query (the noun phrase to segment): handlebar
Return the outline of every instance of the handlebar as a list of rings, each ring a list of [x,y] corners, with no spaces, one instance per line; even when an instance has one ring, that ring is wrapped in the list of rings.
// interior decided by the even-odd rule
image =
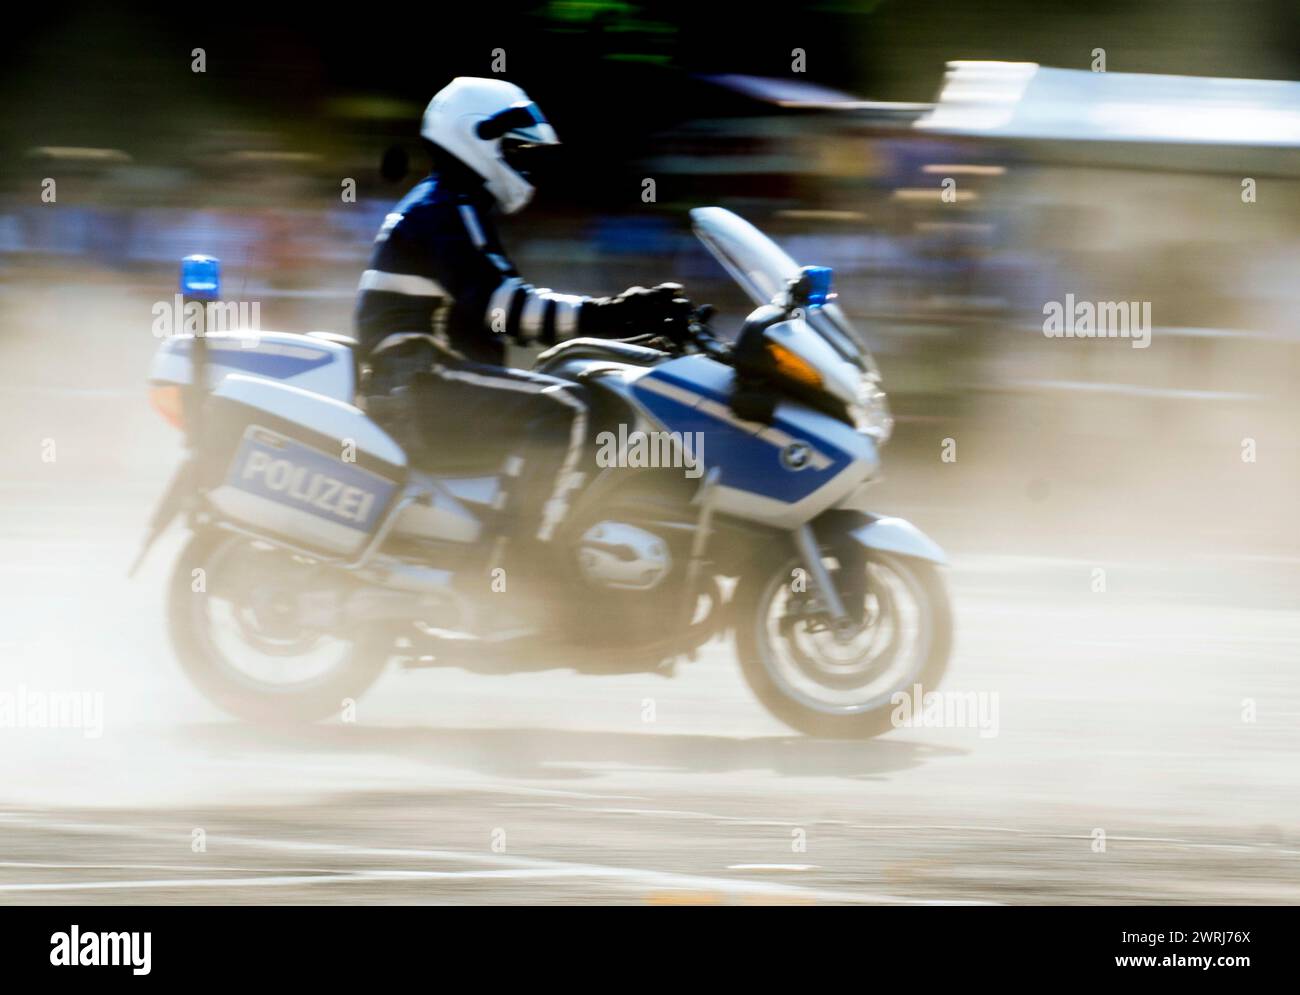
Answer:
[[[712,305],[693,306],[683,299],[678,299],[683,309],[670,320],[674,331],[662,333],[646,333],[617,340],[635,344],[652,344],[666,352],[685,354],[693,350],[718,361],[730,364],[731,344],[716,336],[707,324],[714,312]]]
[[[730,362],[731,345],[715,336],[706,324],[692,319],[687,329],[690,342],[704,354],[710,358],[724,362]]]
[[[686,336],[687,341],[708,357],[726,363],[730,363],[731,344],[717,337],[707,325],[715,310],[711,305],[702,305],[697,308],[693,308],[687,321]]]

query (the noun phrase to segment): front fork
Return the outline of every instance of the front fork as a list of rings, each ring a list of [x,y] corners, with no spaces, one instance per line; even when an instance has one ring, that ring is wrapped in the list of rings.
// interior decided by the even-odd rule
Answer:
[[[825,565],[817,538],[811,524],[807,522],[792,532],[793,541],[800,558],[820,595],[833,632],[838,639],[847,639],[861,626],[867,579],[865,557],[860,547],[837,552],[840,578],[844,581],[842,588],[838,588]],[[845,597],[848,597],[853,609],[846,608]]]
[[[867,590],[866,551],[856,543],[846,543],[844,549],[836,551],[841,587],[837,587],[824,563],[817,538],[810,522],[790,532],[799,557],[820,594],[832,630],[837,640],[846,641],[858,632],[865,618],[865,597]],[[713,467],[702,481],[693,501],[699,509],[683,589],[682,610],[688,625],[694,612],[696,586],[711,536],[716,494],[720,479],[720,472]]]

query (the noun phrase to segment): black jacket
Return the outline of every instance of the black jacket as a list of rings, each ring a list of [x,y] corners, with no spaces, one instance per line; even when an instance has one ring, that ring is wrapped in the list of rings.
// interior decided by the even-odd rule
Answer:
[[[355,318],[364,358],[401,340],[391,336],[430,335],[437,331],[442,344],[464,358],[494,365],[504,365],[506,335],[520,342],[552,343],[579,333],[580,317],[589,298],[538,289],[523,281],[506,255],[490,217],[493,200],[480,184],[449,168],[424,178],[388,214],[376,237],[369,265],[361,280]]]

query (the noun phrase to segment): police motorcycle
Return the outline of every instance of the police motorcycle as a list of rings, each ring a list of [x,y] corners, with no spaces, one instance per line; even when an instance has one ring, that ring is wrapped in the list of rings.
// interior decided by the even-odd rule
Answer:
[[[357,403],[359,369],[351,339],[334,334],[202,330],[163,339],[151,369],[154,408],[186,433],[186,456],[154,516],[136,564],[178,514],[193,532],[173,571],[167,597],[171,641],[186,673],[211,702],[253,721],[313,721],[339,713],[390,666],[452,666],[493,674],[560,666],[586,673],[669,672],[711,640],[730,634],[744,678],[762,704],[787,725],[811,735],[857,739],[889,730],[898,695],[937,687],[948,664],[953,628],[939,547],[909,522],[872,513],[866,499],[893,423],[867,345],[834,301],[828,267],[800,267],[762,232],[729,211],[711,206],[690,212],[696,235],[757,305],[732,343],[711,333],[702,307],[672,344],[663,338],[566,340],[539,355],[535,368],[581,386],[589,405],[585,482],[550,545],[554,563],[541,585],[517,583],[497,525],[510,480],[501,466],[411,467],[403,450]],[[197,306],[219,299],[219,264],[198,255],[182,262],[182,292]],[[661,459],[630,459],[647,438]]]

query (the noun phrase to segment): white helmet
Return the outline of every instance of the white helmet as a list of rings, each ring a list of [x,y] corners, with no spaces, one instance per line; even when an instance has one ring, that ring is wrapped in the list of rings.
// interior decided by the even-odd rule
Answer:
[[[555,131],[521,87],[503,80],[459,76],[435,95],[424,113],[420,135],[453,156],[484,179],[486,187],[506,214],[525,207],[535,189],[503,156],[503,145],[556,145],[558,141]]]

